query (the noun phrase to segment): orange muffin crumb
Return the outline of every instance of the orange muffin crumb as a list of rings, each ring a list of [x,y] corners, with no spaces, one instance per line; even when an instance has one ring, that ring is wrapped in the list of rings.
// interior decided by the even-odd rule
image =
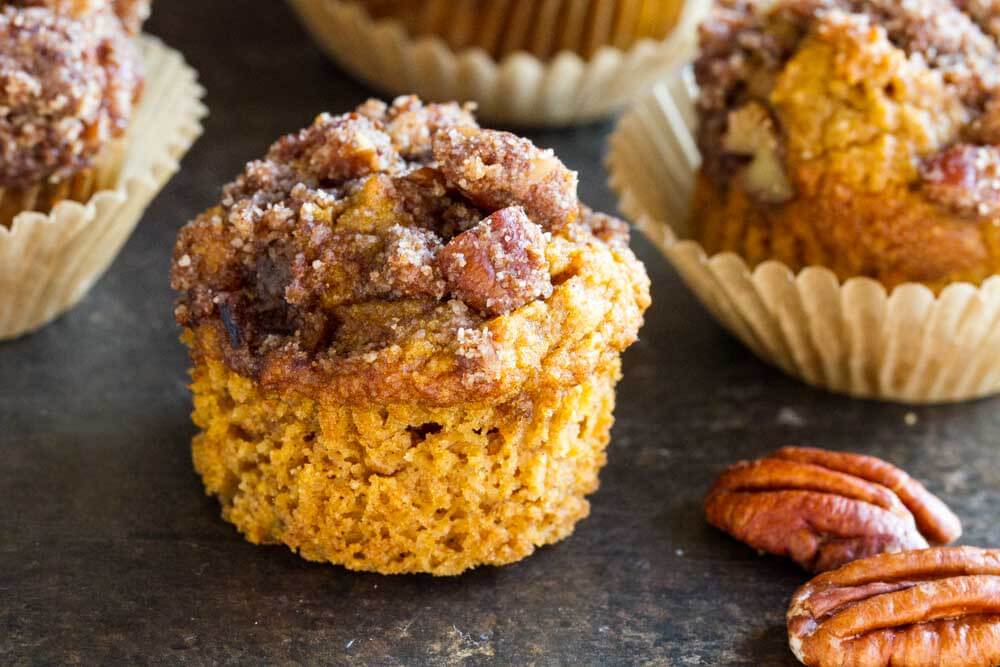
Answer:
[[[477,565],[509,563],[567,535],[588,510],[586,495],[595,489],[609,435],[621,352],[635,340],[648,302],[648,277],[628,248],[625,224],[582,207],[576,197],[576,176],[552,155],[513,135],[478,128],[468,109],[401,98],[391,106],[371,101],[349,115],[320,117],[312,127],[281,140],[226,190],[222,202],[183,229],[175,249],[172,284],[180,293],[176,313],[194,361],[195,466],[231,521],[253,542],[284,543],[305,557],[375,572],[455,574]]]

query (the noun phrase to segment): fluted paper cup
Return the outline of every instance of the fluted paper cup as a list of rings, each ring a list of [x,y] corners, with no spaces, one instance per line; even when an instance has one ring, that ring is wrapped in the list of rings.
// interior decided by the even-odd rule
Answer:
[[[753,268],[732,252],[710,256],[691,237],[691,202],[700,157],[694,137],[696,87],[689,69],[681,69],[660,83],[625,115],[612,136],[607,160],[611,185],[620,196],[620,209],[658,246],[709,311],[760,358],[813,385],[848,395],[917,404],[955,402],[1000,393],[1000,275],[978,286],[957,282],[937,294],[921,284],[904,284],[888,292],[881,283],[863,276],[840,282],[831,270],[813,266],[796,273],[780,262],[768,261]]]
[[[0,341],[38,329],[78,303],[99,277],[105,272],[141,218],[149,203],[177,170],[179,161],[202,131],[200,120],[207,112],[200,99],[204,96],[195,72],[184,61],[180,54],[153,38],[143,36],[140,41],[146,69],[145,91],[131,123],[115,189],[98,190],[86,203],[62,201],[48,214],[27,211],[16,216],[10,227],[0,226]]]
[[[664,40],[677,25],[686,0],[421,0],[352,0],[359,4],[375,19],[395,19],[411,36],[434,35],[440,37],[453,51],[477,46],[497,60],[517,51],[523,51],[546,60],[560,50],[571,50],[587,58],[604,45],[626,50],[642,39]]]
[[[676,27],[666,40],[642,39],[625,51],[611,46],[600,48],[589,59],[569,50],[561,50],[545,60],[521,51],[495,60],[481,46],[453,51],[443,39],[435,36],[411,36],[396,19],[374,20],[360,4],[346,0],[288,0],[319,45],[342,67],[375,87],[390,94],[415,93],[431,101],[476,101],[480,117],[493,123],[527,126],[571,125],[600,118],[616,111],[693,52],[697,26],[711,4],[710,0],[687,0]],[[534,43],[531,50],[544,52],[548,45]],[[538,31],[558,40],[559,31]],[[488,24],[476,28],[490,33]]]

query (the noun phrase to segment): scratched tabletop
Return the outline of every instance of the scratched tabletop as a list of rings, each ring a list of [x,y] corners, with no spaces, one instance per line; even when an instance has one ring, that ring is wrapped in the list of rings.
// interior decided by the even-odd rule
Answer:
[[[947,500],[965,521],[964,543],[1000,547],[1000,400],[924,408],[856,401],[813,390],[762,363],[712,321],[653,247],[637,236],[632,244],[652,277],[654,302],[639,342],[627,353],[609,459],[590,513],[570,538],[507,568],[482,568],[456,578],[369,575],[301,560],[284,547],[253,547],[220,518],[217,502],[205,496],[191,465],[187,360],[173,318],[167,272],[177,228],[218,199],[219,189],[281,134],[301,128],[322,110],[342,113],[374,94],[327,62],[278,0],[174,0],[160,3],[147,30],[183,52],[200,73],[211,111],[204,136],[186,158],[182,170],[157,199],[109,272],[77,308],[40,332],[0,346],[0,664],[505,664],[793,665],[783,621],[789,595],[807,578],[794,565],[752,551],[704,524],[701,498],[722,466],[793,442],[876,454],[904,467]],[[581,196],[597,209],[615,210],[602,165],[610,122],[569,130],[526,133],[539,144],[552,147],[581,177]]]

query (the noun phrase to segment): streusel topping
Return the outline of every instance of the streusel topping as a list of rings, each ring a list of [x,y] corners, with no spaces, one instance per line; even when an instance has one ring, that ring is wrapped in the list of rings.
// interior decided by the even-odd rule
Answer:
[[[622,222],[590,211],[577,200],[575,175],[551,153],[511,134],[478,127],[469,108],[452,103],[424,105],[414,97],[402,97],[390,106],[371,100],[350,114],[319,116],[311,126],[276,142],[264,159],[249,163],[241,176],[225,188],[222,202],[183,228],[174,253],[172,286],[181,293],[175,313],[180,324],[193,330],[210,323],[226,340],[225,360],[240,373],[257,377],[273,359],[276,366],[324,364],[341,370],[360,359],[374,359],[387,350],[404,349],[428,363],[425,354],[445,353],[462,368],[439,371],[472,384],[485,367],[497,370],[506,360],[485,323],[551,297],[555,287],[583,268],[586,254],[606,253],[609,275],[640,282],[647,280],[627,248],[628,229]],[[632,312],[620,325],[634,333],[643,296],[629,295]],[[392,371],[414,377],[401,361]]]
[[[128,125],[141,85],[139,55],[117,18],[111,13],[101,11],[78,18],[43,7],[19,7],[4,5],[0,10],[0,187],[23,187],[46,180],[60,181],[83,169],[109,141],[123,134]]]
[[[61,14],[75,18],[81,18],[104,12],[114,12],[118,17],[127,31],[131,34],[138,34],[144,21],[149,17],[151,9],[151,0],[0,0],[0,6],[7,5],[23,7],[44,7]]]

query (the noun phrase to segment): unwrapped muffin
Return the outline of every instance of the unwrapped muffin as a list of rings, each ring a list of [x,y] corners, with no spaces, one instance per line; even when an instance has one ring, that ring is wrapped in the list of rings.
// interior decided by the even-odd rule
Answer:
[[[194,420],[201,430],[193,442],[194,462],[209,492],[220,499],[224,515],[254,543],[284,543],[306,558],[382,573],[422,572],[453,575],[476,565],[513,563],[539,546],[565,538],[588,512],[587,494],[595,490],[609,437],[621,352],[635,340],[649,299],[646,272],[628,248],[625,223],[589,210],[577,201],[576,178],[553,154],[511,134],[480,129],[468,109],[454,104],[424,105],[415,98],[400,98],[390,106],[371,100],[351,114],[319,117],[311,127],[282,139],[224,190],[222,202],[183,228],[174,251],[172,286],[181,293],[175,310],[193,359]]]
[[[110,4],[49,2],[43,3],[0,3],[0,225],[9,226],[15,216],[24,211],[49,212],[59,201],[70,200],[85,202],[98,190],[114,186],[124,160],[126,132],[142,87],[140,53]]]
[[[398,21],[414,36],[438,36],[454,50],[477,47],[498,59],[517,52],[526,52],[540,58],[550,58],[560,51],[569,50],[589,59],[602,47],[628,49],[643,39],[664,40],[678,23],[685,0],[432,0],[416,3],[409,0],[361,0],[361,4],[377,19],[391,18]]]
[[[943,0],[904,2],[885,0],[781,0],[772,3],[722,0],[702,29],[702,51],[694,67],[699,85],[699,145],[704,161],[696,189],[694,209],[696,236],[709,254],[732,250],[752,264],[777,259],[795,270],[812,265],[828,266],[841,280],[856,276],[871,276],[890,288],[905,282],[919,282],[937,290],[956,280],[977,283],[1000,271],[1000,50],[997,43],[997,14],[990,3]]]

